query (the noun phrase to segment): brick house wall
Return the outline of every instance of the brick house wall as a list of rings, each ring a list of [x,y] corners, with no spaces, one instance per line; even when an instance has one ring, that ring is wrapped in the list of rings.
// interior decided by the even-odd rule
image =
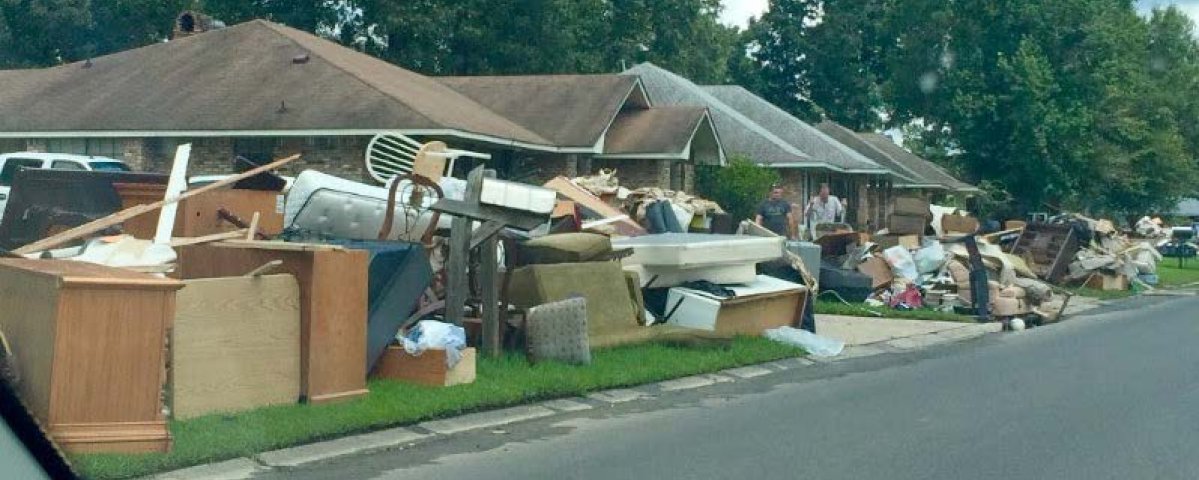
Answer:
[[[657,187],[671,190],[674,166],[672,160],[622,159],[601,159],[597,158],[592,160],[592,165],[595,172],[601,169],[615,169],[621,185],[627,188],[633,189],[645,187]]]

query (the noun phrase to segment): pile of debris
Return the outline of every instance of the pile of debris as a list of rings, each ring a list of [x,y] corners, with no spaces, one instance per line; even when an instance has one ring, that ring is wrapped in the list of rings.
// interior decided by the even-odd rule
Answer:
[[[684,192],[652,187],[644,187],[631,190],[621,186],[615,170],[601,169],[597,174],[569,179],[557,179],[547,184],[550,189],[556,184],[562,186],[563,180],[589,193],[607,205],[626,213],[632,221],[642,225],[648,233],[683,233],[691,231],[718,233],[733,233],[730,219],[717,203]],[[618,233],[609,229],[607,233]]]

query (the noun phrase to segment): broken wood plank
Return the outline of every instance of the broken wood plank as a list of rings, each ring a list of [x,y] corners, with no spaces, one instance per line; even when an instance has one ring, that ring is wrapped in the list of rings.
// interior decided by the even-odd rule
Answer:
[[[485,222],[493,220],[498,221],[505,225],[524,231],[531,231],[548,222],[549,218],[548,214],[537,214],[498,206],[481,204],[444,198],[435,203],[430,209],[460,218]]]
[[[484,242],[500,232],[505,226],[503,223],[492,220],[484,223],[473,232],[470,243],[470,250],[478,247]]]
[[[338,251],[347,250],[344,247],[333,245],[302,243],[275,241],[267,241],[234,239],[212,244],[219,247],[264,249],[286,251]]]
[[[235,239],[244,237],[248,229],[243,228],[238,230],[231,231],[197,237],[181,237],[173,238],[170,243],[170,247],[177,247],[207,243],[225,240]]]
[[[490,234],[481,245],[479,278],[481,284],[482,322],[481,349],[484,355],[497,358],[500,353],[500,319],[498,286],[496,281],[498,265],[498,256],[497,252],[498,242],[497,234]]]
[[[165,206],[174,204],[184,199],[197,196],[222,187],[235,183],[240,180],[271,170],[279,168],[301,157],[299,153],[218,181],[195,190],[188,191],[180,195],[153,203],[132,207],[63,232],[16,249],[14,253],[24,255],[52,248],[84,237],[121,223],[130,219],[159,209]]]
[[[187,187],[186,173],[190,158],[191,144],[189,143],[177,147],[172,168],[165,193],[164,198],[170,198],[180,195]],[[175,225],[178,204],[171,204],[163,207],[160,213],[153,241],[158,244],[168,244],[171,240],[171,235]]]
[[[250,241],[254,240],[256,236],[260,219],[260,212],[254,212],[250,223],[247,229],[245,240]]]

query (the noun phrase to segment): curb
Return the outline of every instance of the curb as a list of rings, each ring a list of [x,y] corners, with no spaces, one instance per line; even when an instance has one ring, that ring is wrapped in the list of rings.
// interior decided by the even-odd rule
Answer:
[[[145,477],[156,480],[242,480],[267,471],[287,469],[340,457],[390,449],[411,447],[431,439],[591,409],[605,405],[614,405],[656,398],[660,395],[707,388],[718,385],[757,378],[801,368],[813,367],[890,353],[907,352],[942,344],[963,341],[1002,331],[1002,324],[993,322],[984,324],[965,324],[959,328],[933,333],[893,339],[871,344],[846,347],[842,354],[832,358],[810,357],[791,358],[658,382],[634,387],[602,390],[578,397],[551,400],[533,404],[479,412],[396,428],[260,453],[250,458],[244,457],[211,464],[196,466]]]

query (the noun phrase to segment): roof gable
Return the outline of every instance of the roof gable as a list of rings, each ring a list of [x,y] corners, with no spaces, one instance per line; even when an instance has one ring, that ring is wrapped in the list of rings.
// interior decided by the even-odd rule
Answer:
[[[459,77],[438,77],[439,81],[477,102],[533,131],[559,146],[587,148],[595,147],[618,113],[630,102],[638,104],[632,97],[636,94],[644,96],[639,79],[634,75],[604,75],[477,76]]]
[[[605,138],[604,155],[667,154],[682,157],[686,152],[701,123],[705,119],[706,111],[705,107],[689,106],[668,106],[649,109],[627,109],[618,114]]]
[[[794,145],[818,160],[827,162],[846,170],[881,170],[880,165],[771,103],[740,86],[735,85],[703,86],[707,92],[781,138]]]

